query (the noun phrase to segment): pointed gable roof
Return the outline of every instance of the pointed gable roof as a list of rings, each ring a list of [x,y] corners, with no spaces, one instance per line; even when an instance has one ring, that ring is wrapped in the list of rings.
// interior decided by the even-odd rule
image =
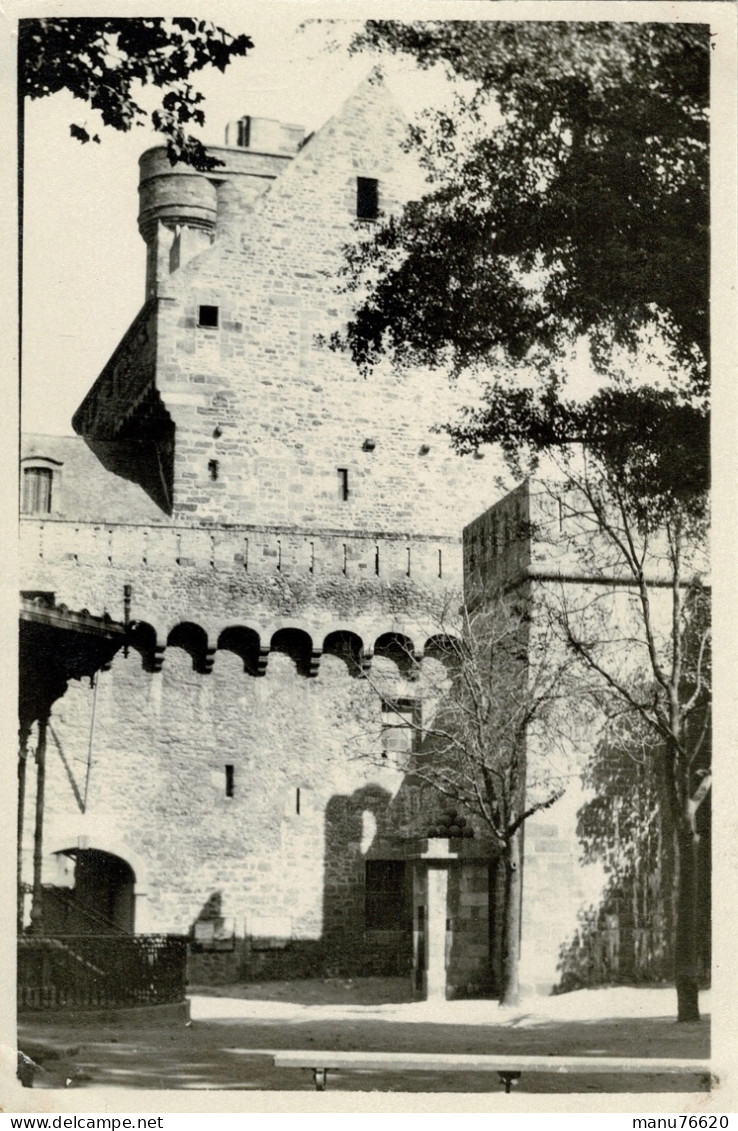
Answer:
[[[302,177],[307,167],[318,168],[342,155],[358,176],[364,174],[380,178],[391,175],[396,178],[402,167],[403,181],[418,180],[418,164],[400,149],[401,143],[406,139],[409,122],[387,86],[379,69],[374,67],[329,120],[310,136],[293,160],[276,180],[270,183],[255,204],[255,208],[268,208],[292,191],[293,181]]]

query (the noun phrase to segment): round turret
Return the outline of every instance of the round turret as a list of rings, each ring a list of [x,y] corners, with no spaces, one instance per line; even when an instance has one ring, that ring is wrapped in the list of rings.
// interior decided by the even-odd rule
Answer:
[[[147,150],[139,160],[140,172],[139,188],[140,200],[138,222],[141,234],[148,244],[155,233],[157,221],[161,221],[171,228],[180,225],[214,231],[217,212],[217,194],[216,185],[206,174],[200,173],[183,163],[171,166],[165,146]]]
[[[250,205],[283,170],[301,146],[304,136],[304,128],[266,119],[245,117],[230,124],[226,132],[226,146],[209,146],[206,153],[218,163],[208,172],[200,172],[183,162],[172,165],[165,146],[154,147],[140,157],[138,227],[148,247],[146,290],[147,296],[153,295],[168,275],[208,247],[215,235],[219,204],[219,186],[230,181],[246,206]]]

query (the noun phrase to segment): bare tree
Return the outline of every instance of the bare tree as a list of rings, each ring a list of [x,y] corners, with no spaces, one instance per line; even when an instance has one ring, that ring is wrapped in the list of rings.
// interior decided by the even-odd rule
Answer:
[[[491,838],[491,857],[501,859],[495,905],[502,910],[496,961],[501,1004],[513,1004],[518,1000],[521,915],[521,831],[527,818],[555,803],[565,790],[569,769],[553,758],[533,778],[527,764],[527,747],[535,733],[546,731],[561,705],[572,706],[565,672],[572,666],[572,656],[560,652],[554,660],[543,633],[530,634],[530,596],[523,588],[508,592],[501,588],[486,593],[485,600],[472,609],[456,601],[453,615],[442,614],[427,644],[421,665],[398,637],[393,663],[383,666],[378,656],[366,676],[375,697],[362,732],[352,741],[352,753],[386,764],[388,759],[408,778],[428,787],[425,835],[443,836],[444,830],[437,822],[442,800],[453,802],[479,831]],[[553,736],[549,735],[547,749],[564,748],[571,734],[559,719]],[[381,701],[381,723],[377,726],[376,699]]]
[[[577,663],[579,690],[603,715],[603,735],[615,738],[636,721],[651,741],[643,744],[659,767],[674,835],[675,975],[679,1021],[699,1020],[699,965],[698,860],[700,836],[695,815],[710,789],[710,592],[707,578],[706,519],[701,511],[676,497],[659,499],[659,507],[629,488],[602,463],[591,459],[581,471],[567,467],[566,491],[549,487],[531,507],[531,541],[546,548],[535,597],[536,617]]]

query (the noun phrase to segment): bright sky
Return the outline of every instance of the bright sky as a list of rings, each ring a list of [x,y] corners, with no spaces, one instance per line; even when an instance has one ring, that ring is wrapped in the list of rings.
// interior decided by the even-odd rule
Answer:
[[[23,389],[22,424],[24,431],[71,435],[71,416],[144,301],[145,246],[137,230],[138,158],[145,149],[162,142],[159,136],[141,127],[126,135],[108,128],[101,129],[102,144],[80,144],[68,135],[71,121],[99,130],[98,120],[85,104],[62,94],[28,104],[26,118]],[[369,55],[350,59],[345,50],[327,51],[327,40],[347,40],[352,26],[348,21],[329,27],[314,22],[303,32],[298,25],[316,10],[309,5],[244,6],[241,16],[220,19],[231,33],[248,32],[256,45],[247,58],[235,61],[224,73],[204,72],[193,79],[206,96],[203,140],[222,145],[226,123],[248,113],[303,125],[310,131],[326,122],[377,61]],[[415,70],[411,63],[392,62],[388,68],[389,86],[410,117],[428,103],[429,82],[438,90],[438,81]]]

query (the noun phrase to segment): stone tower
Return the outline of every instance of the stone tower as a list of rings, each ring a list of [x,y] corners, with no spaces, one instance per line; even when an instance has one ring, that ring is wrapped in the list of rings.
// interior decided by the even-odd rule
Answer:
[[[141,158],[139,229],[148,246],[145,304],[73,417],[78,439],[29,438],[27,470],[51,468],[56,487],[48,507],[29,507],[23,521],[24,588],[98,615],[131,616],[130,647],[89,685],[73,682],[52,713],[56,756],[49,758],[45,839],[48,883],[58,883],[61,861],[76,860],[90,892],[93,872],[113,904],[122,874],[135,896],[134,929],[192,933],[198,977],[319,972],[400,972],[410,968],[413,940],[412,843],[428,829],[426,801],[381,758],[385,748],[414,739],[403,719],[422,717],[424,686],[444,657],[439,642],[462,586],[461,527],[496,496],[493,461],[456,456],[434,428],[454,413],[452,390],[439,372],[396,373],[386,364],[367,379],[323,343],[350,318],[351,302],[340,286],[344,246],[371,234],[377,217],[399,208],[416,173],[400,147],[407,125],[382,83],[371,76],[324,127],[307,139],[298,127],[245,117],[229,126],[225,147],[210,150],[221,163],[207,174],[169,164],[160,148]],[[487,862],[470,858],[457,897],[455,954],[470,940],[462,984],[487,985]]]

